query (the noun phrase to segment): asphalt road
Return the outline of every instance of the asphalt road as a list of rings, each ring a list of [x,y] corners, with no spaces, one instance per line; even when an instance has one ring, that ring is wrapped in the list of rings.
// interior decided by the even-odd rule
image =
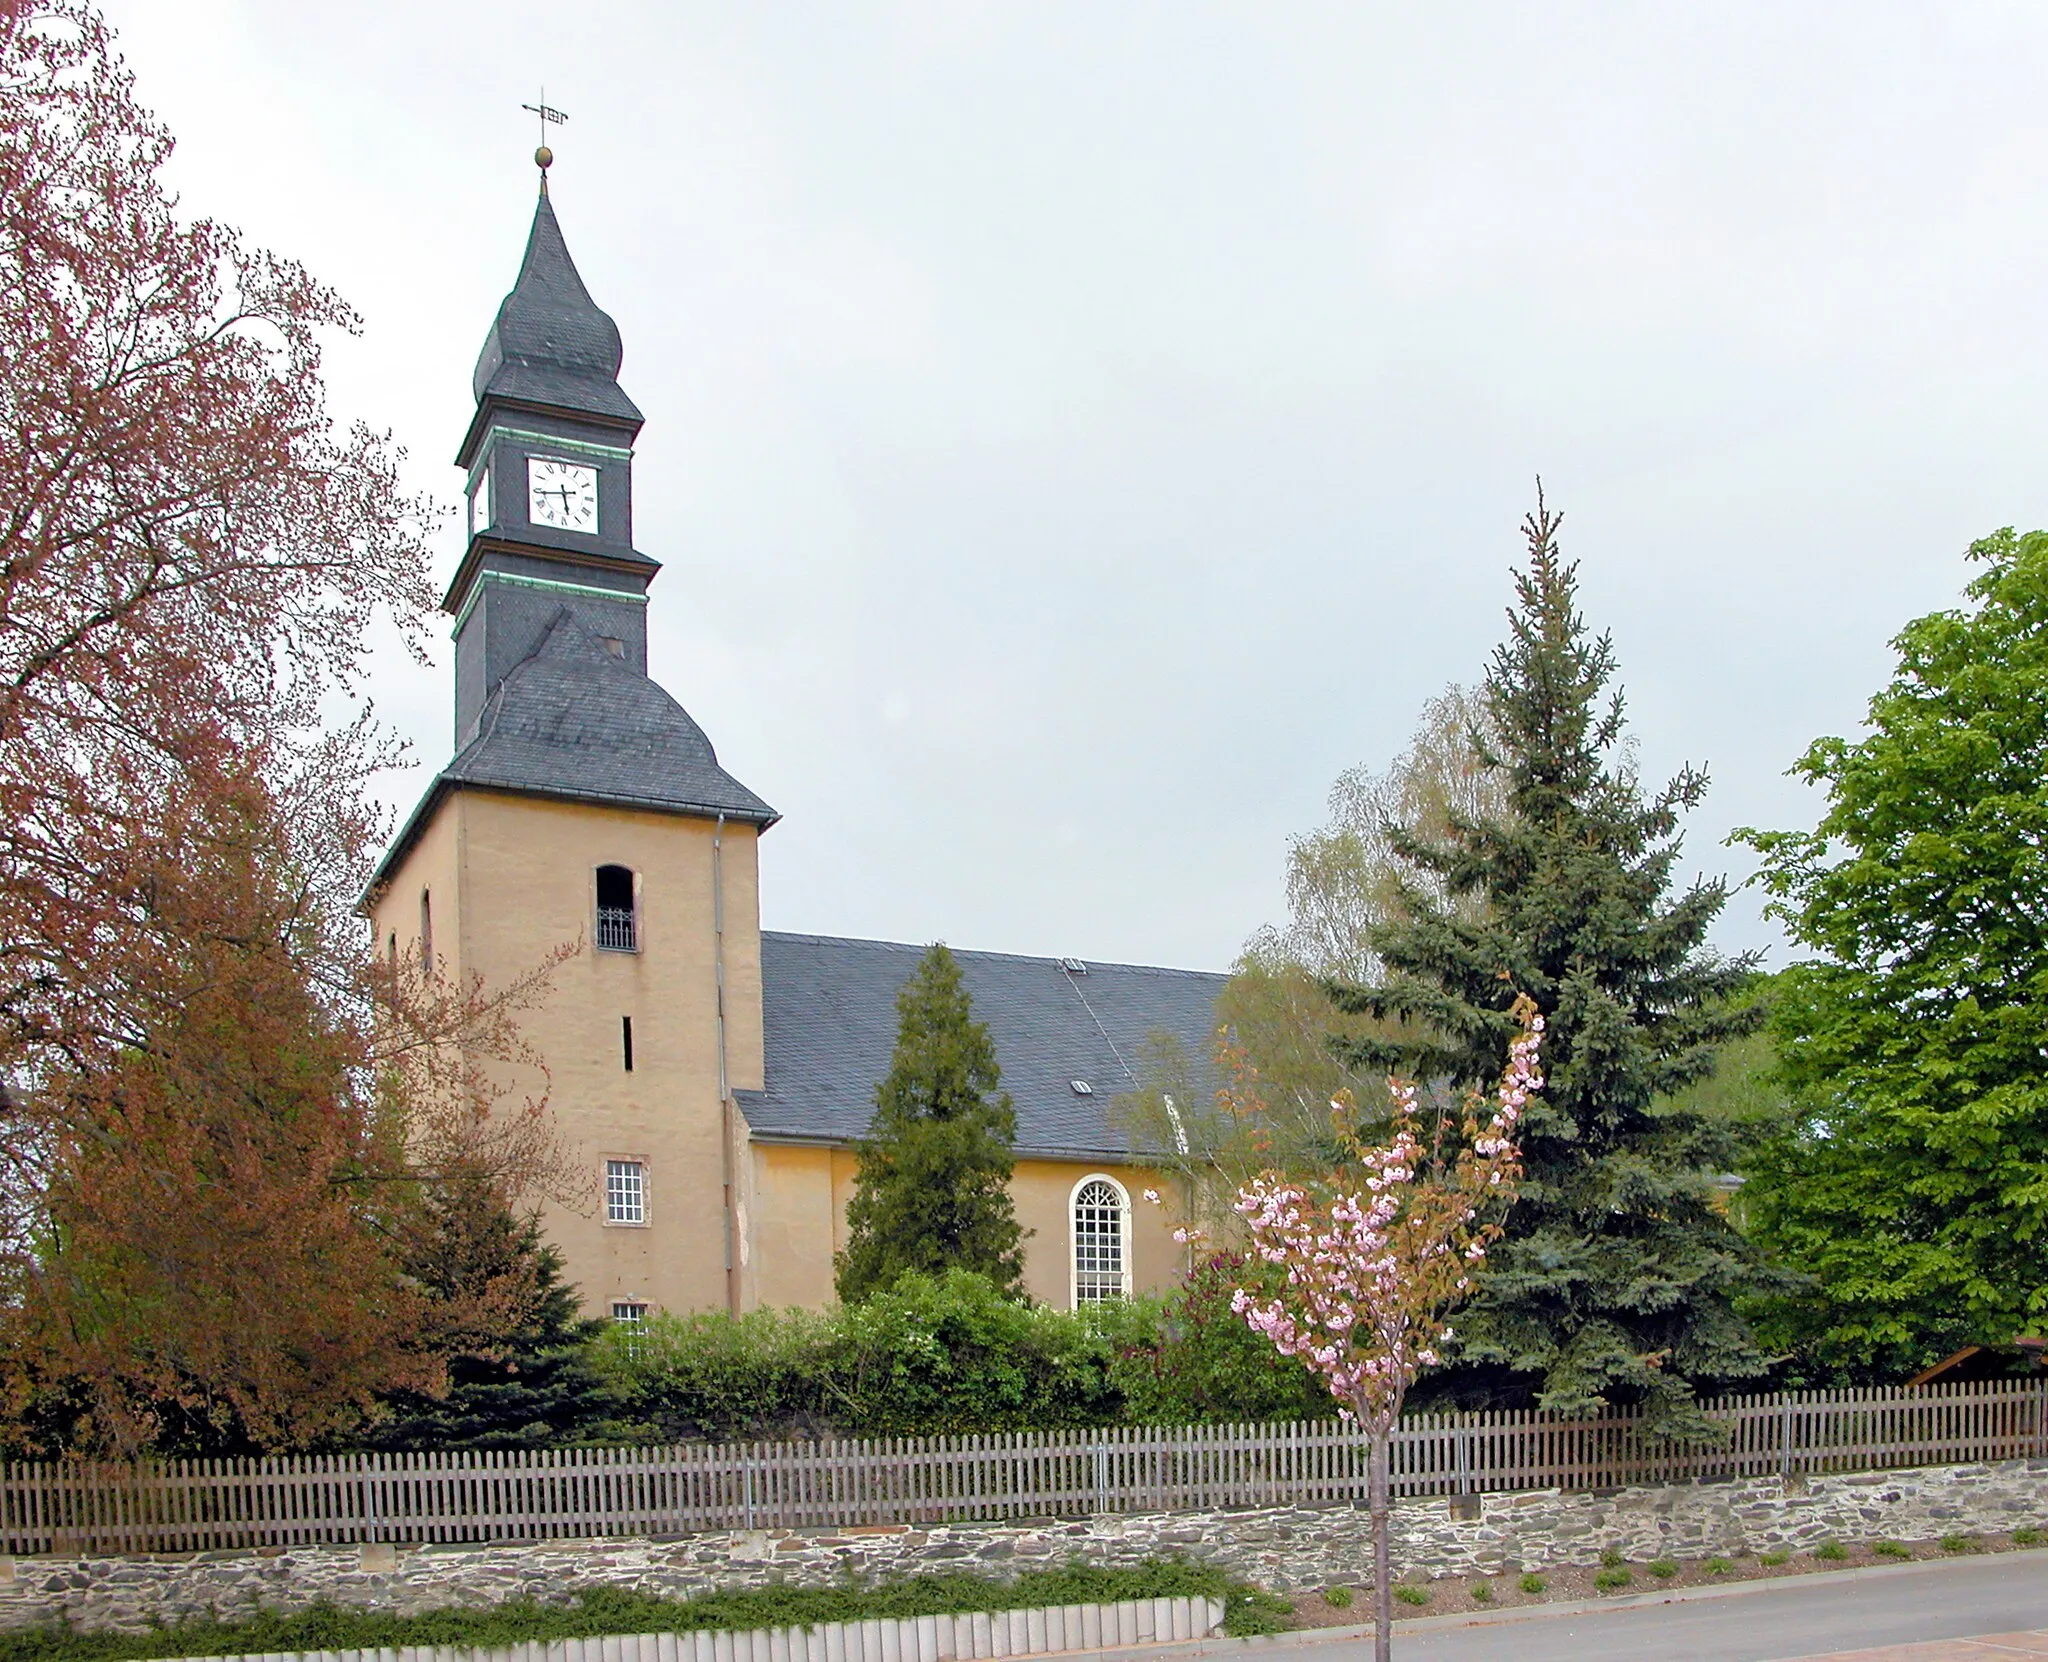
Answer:
[[[2019,1552],[1869,1573],[1819,1573],[1787,1579],[1727,1596],[1462,1627],[1395,1631],[1395,1662],[1772,1662],[1868,1647],[2048,1627],[2048,1553]],[[1299,1646],[1302,1662],[1370,1662],[1370,1637]]]

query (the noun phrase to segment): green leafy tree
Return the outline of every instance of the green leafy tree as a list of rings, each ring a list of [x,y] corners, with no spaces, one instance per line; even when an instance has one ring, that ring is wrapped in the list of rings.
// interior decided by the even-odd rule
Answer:
[[[1352,1040],[1354,1060],[1470,1087],[1498,1076],[1507,1054],[1515,997],[1526,992],[1546,1017],[1545,1090],[1520,1127],[1526,1177],[1476,1298],[1457,1323],[1453,1375],[1435,1390],[1469,1400],[1513,1401],[1533,1391],[1540,1406],[1567,1411],[1640,1401],[1666,1434],[1702,1434],[1694,1388],[1757,1377],[1768,1363],[1733,1301],[1759,1277],[1756,1255],[1725,1217],[1715,1179],[1733,1153],[1726,1124],[1675,1095],[1712,1071],[1719,1045],[1755,1027],[1761,1012],[1730,1003],[1749,966],[1716,958],[1704,943],[1726,894],[1718,880],[1671,893],[1679,815],[1699,802],[1707,780],[1692,768],[1647,796],[1630,764],[1611,638],[1590,635],[1575,605],[1576,569],[1558,554],[1555,516],[1540,504],[1523,526],[1529,550],[1506,640],[1491,660],[1483,689],[1490,730],[1474,734],[1486,767],[1506,785],[1507,812],[1449,811],[1440,835],[1391,828],[1390,844],[1408,868],[1398,909],[1371,936],[1381,976],[1334,993],[1339,1007],[1414,1024],[1400,1038]]]
[[[593,1355],[592,1342],[607,1324],[580,1316],[575,1288],[563,1282],[559,1254],[543,1240],[536,1217],[520,1217],[486,1181],[451,1182],[428,1197],[403,1262],[428,1299],[427,1340],[447,1356],[448,1389],[442,1397],[409,1390],[388,1397],[364,1444],[394,1450],[536,1448],[618,1440],[632,1430],[619,1422],[624,1396]]]
[[[1341,1091],[1366,1104],[1385,1100],[1383,1075],[1350,1065],[1351,1039],[1398,1036],[1401,1024],[1336,1007],[1330,985],[1367,983],[1381,973],[1373,933],[1408,914],[1407,888],[1418,884],[1458,918],[1475,922],[1485,897],[1453,892],[1397,855],[1394,833],[1441,837],[1454,819],[1509,814],[1504,778],[1483,766],[1480,744],[1492,721],[1481,691],[1452,684],[1425,703],[1408,748],[1384,768],[1354,767],[1330,791],[1326,824],[1290,840],[1286,867],[1287,923],[1263,928],[1249,940],[1217,1002],[1217,1022],[1228,1041],[1219,1054],[1192,1054],[1175,1035],[1155,1034],[1141,1053],[1139,1086],[1116,1097],[1112,1110],[1187,1206],[1189,1223],[1220,1239],[1229,1238],[1238,1192],[1258,1173],[1271,1168],[1301,1174],[1325,1170],[1342,1155],[1329,1104]],[[1218,1087],[1249,1070],[1256,1075],[1257,1091],[1237,1094]]]
[[[848,1305],[887,1289],[908,1271],[937,1276],[955,1267],[983,1276],[1010,1297],[1022,1298],[1022,1238],[1008,1186],[1014,1169],[1015,1116],[986,1026],[976,1021],[956,960],[942,943],[934,943],[898,996],[899,1030],[890,1072],[877,1089],[877,1112],[859,1152],[855,1191],[847,1210],[847,1247],[835,1257],[837,1292]]]
[[[1773,1023],[1798,1115],[1745,1185],[1742,1208],[1762,1241],[1814,1284],[1782,1314],[1787,1333],[1829,1371],[1892,1379],[1964,1342],[2004,1342],[2048,1312],[2048,847],[2048,532],[2000,530],[1968,551],[1985,569],[1968,585],[1969,606],[1916,619],[1896,638],[1897,673],[1869,705],[1867,738],[1817,740],[1793,771],[1829,795],[1817,830],[1737,833],[1764,856],[1763,879],[1792,938],[1817,956],[1781,976]]]

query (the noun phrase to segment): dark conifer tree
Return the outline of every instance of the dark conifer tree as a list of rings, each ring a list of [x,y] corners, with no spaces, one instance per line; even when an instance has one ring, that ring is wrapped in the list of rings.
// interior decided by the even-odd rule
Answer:
[[[440,1308],[462,1309],[467,1330],[434,1335],[448,1350],[449,1391],[443,1399],[408,1391],[388,1397],[364,1444],[390,1450],[536,1448],[615,1440],[629,1431],[617,1419],[623,1408],[621,1393],[593,1364],[590,1345],[605,1323],[580,1316],[575,1288],[563,1282],[560,1255],[542,1239],[537,1219],[520,1217],[485,1183],[455,1182],[428,1199],[425,1224],[405,1254],[407,1268]]]
[[[976,1021],[956,960],[942,943],[931,946],[898,997],[899,1030],[890,1072],[878,1087],[876,1115],[859,1153],[855,1194],[847,1206],[848,1244],[834,1259],[840,1300],[851,1304],[890,1287],[907,1271],[937,1275],[952,1267],[979,1273],[1013,1298],[1022,1296],[1022,1238],[1008,1186],[1014,1169],[1015,1118],[986,1025]]]
[[[1527,1400],[1564,1411],[1640,1401],[1666,1433],[1699,1432],[1694,1390],[1758,1377],[1768,1364],[1732,1302],[1759,1275],[1754,1255],[1718,1206],[1715,1177],[1730,1157],[1721,1129],[1670,1095],[1711,1072],[1719,1044],[1755,1026],[1760,1012],[1728,1006],[1750,965],[1714,956],[1704,942],[1727,894],[1719,879],[1671,893],[1679,815],[1703,797],[1706,775],[1690,768],[1647,797],[1628,758],[1611,638],[1590,636],[1575,606],[1576,568],[1559,557],[1555,516],[1538,499],[1506,642],[1494,653],[1484,686],[1494,734],[1475,737],[1486,767],[1504,773],[1512,812],[1496,818],[1452,818],[1447,834],[1431,840],[1394,827],[1395,851],[1412,872],[1401,905],[1372,941],[1384,971],[1377,985],[1337,990],[1344,1007],[1402,1020],[1407,1039],[1361,1042],[1357,1059],[1463,1085],[1491,1081],[1504,1065],[1514,997],[1526,991],[1546,1015],[1543,1103],[1523,1120],[1526,1176],[1477,1298],[1455,1323],[1454,1368],[1439,1388],[1466,1402]],[[1460,911],[1456,899],[1476,896],[1486,904]]]

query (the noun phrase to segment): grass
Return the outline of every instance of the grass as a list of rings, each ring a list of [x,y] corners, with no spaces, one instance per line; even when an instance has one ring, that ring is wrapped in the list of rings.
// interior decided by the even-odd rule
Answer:
[[[1533,1573],[1523,1573],[1518,1580],[1518,1588],[1523,1594],[1531,1596],[1539,1595],[1546,1591],[1547,1584],[1543,1576]]]
[[[1393,1597],[1400,1602],[1412,1606],[1426,1606],[1430,1599],[1430,1591],[1425,1587],[1409,1584],[1404,1584],[1393,1587]]]
[[[1594,1578],[1596,1590],[1604,1592],[1617,1590],[1633,1584],[1633,1573],[1625,1567],[1609,1567],[1598,1571]]]
[[[1668,1558],[1659,1558],[1650,1562],[1646,1567],[1650,1574],[1660,1579],[1669,1579],[1678,1573],[1680,1566],[1675,1560]]]
[[[2030,1547],[2040,1544],[2044,1538],[2044,1533],[2040,1528],[2033,1526],[2022,1526],[2012,1531],[2011,1538],[2015,1546]]]
[[[1733,1572],[1734,1566],[1733,1561],[1724,1556],[1714,1556],[1705,1560],[1701,1567],[1706,1575],[1717,1577],[1727,1576]]]
[[[1354,1599],[1353,1589],[1347,1585],[1336,1585],[1325,1589],[1322,1596],[1326,1604],[1333,1609],[1345,1609],[1350,1607]]]
[[[1610,1547],[1602,1549],[1599,1556],[1600,1565],[1608,1569],[1614,1569],[1622,1567],[1625,1562],[1624,1556],[1618,1549]]]
[[[1847,1549],[1838,1541],[1829,1540],[1822,1543],[1814,1549],[1813,1556],[1817,1559],[1829,1561],[1839,1561],[1848,1558]]]
[[[1949,1534],[1942,1537],[1939,1544],[1944,1552],[1954,1554],[1970,1552],[1978,1550],[1978,1544],[1973,1537],[1965,1534]]]
[[[427,1645],[500,1646],[526,1641],[623,1634],[796,1626],[851,1620],[1185,1596],[1223,1597],[1226,1607],[1224,1629],[1235,1637],[1279,1631],[1292,1619],[1289,1604],[1213,1568],[1175,1559],[1126,1568],[1077,1566],[1026,1572],[1006,1582],[960,1572],[941,1572],[865,1585],[802,1588],[782,1585],[676,1600],[614,1588],[589,1589],[570,1602],[545,1604],[525,1598],[482,1609],[452,1609],[409,1616],[343,1609],[325,1603],[291,1614],[267,1611],[234,1621],[199,1618],[133,1635],[47,1627],[0,1634],[0,1662],[117,1662],[156,1657],[194,1657]]]
[[[1909,1559],[1913,1556],[1911,1548],[1904,1543],[1892,1540],[1881,1540],[1872,1544],[1871,1550],[1879,1556],[1892,1559]]]
[[[1766,1567],[1778,1567],[1789,1561],[1791,1555],[1789,1549],[1774,1549],[1760,1554],[1758,1560],[1760,1564]]]
[[[1469,1596],[1476,1602],[1484,1604],[1492,1602],[1494,1595],[1490,1583],[1486,1581],[1480,1581],[1470,1585],[1468,1589]]]

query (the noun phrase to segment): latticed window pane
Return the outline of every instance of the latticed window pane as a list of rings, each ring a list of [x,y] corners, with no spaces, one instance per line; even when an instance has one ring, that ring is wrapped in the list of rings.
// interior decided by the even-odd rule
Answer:
[[[1125,1202],[1115,1185],[1096,1179],[1083,1185],[1075,1196],[1073,1229],[1075,1302],[1083,1304],[1124,1297],[1128,1291],[1125,1257]]]
[[[643,1163],[635,1161],[612,1160],[606,1163],[606,1213],[608,1222],[619,1224],[644,1224],[646,1220],[646,1189]]]

